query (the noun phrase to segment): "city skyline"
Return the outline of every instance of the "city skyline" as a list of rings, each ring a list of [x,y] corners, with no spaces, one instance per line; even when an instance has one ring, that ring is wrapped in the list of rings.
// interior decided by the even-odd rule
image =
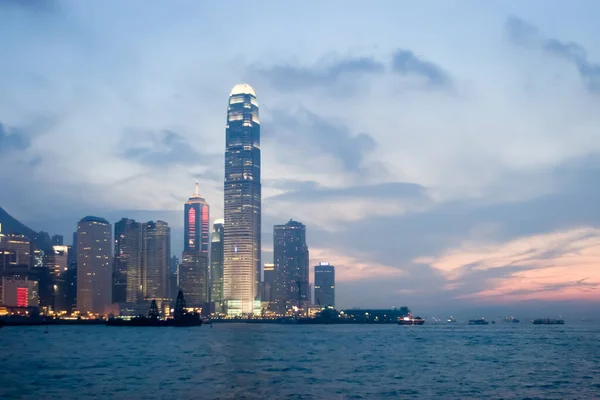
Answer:
[[[214,218],[223,216],[223,160],[225,99],[233,84],[246,81],[260,94],[262,131],[262,263],[272,262],[272,226],[293,217],[309,226],[310,267],[329,260],[336,268],[336,302],[345,307],[421,304],[425,307],[518,304],[523,301],[591,303],[600,301],[597,265],[600,260],[600,193],[594,184],[600,175],[600,150],[597,140],[598,68],[600,57],[594,39],[598,30],[592,17],[599,4],[583,1],[569,8],[570,20],[540,2],[503,2],[483,4],[438,5],[429,11],[386,1],[377,10],[350,3],[345,9],[346,25],[336,22],[337,8],[332,4],[319,4],[319,18],[314,18],[313,3],[290,5],[292,12],[258,6],[242,14],[219,6],[190,5],[169,13],[173,26],[160,22],[167,10],[112,4],[113,12],[71,2],[56,2],[56,7],[20,7],[16,1],[0,5],[0,34],[15,40],[1,48],[11,62],[0,66],[0,82],[5,88],[0,96],[0,167],[12,172],[3,178],[0,206],[32,228],[70,237],[79,218],[96,214],[114,223],[124,216],[142,221],[164,219],[172,229],[172,254],[182,254],[184,223],[181,210],[189,185],[198,179]],[[216,22],[226,18],[234,23],[251,20],[258,26],[250,44]],[[259,27],[267,21],[286,31],[290,38],[275,37]],[[304,28],[313,23],[329,33],[323,37]],[[346,26],[363,25],[370,35],[358,34]],[[447,49],[458,45],[471,50],[460,55]],[[115,20],[116,28],[108,33],[103,27]],[[183,38],[198,38],[192,47]],[[149,47],[149,38],[162,38]]]

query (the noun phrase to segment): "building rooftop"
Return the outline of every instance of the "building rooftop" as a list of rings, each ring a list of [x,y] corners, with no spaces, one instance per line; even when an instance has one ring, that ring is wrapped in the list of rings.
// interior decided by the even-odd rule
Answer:
[[[245,83],[240,83],[242,84],[236,84],[231,91],[230,96],[236,95],[239,94],[250,94],[256,97],[256,94],[253,88],[249,85]]]
[[[79,221],[82,222],[95,222],[109,224],[109,222],[105,219],[100,217],[92,216],[86,216]]]

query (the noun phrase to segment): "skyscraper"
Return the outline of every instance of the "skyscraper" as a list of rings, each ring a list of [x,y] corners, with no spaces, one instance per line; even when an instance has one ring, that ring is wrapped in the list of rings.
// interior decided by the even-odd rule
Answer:
[[[309,269],[309,253],[306,241],[306,226],[298,221],[290,220],[287,224],[274,226],[274,255],[275,285],[274,300],[293,305],[298,305],[299,300],[303,302],[309,299],[308,287]]]
[[[68,246],[58,245],[54,245],[52,252],[46,253],[46,265],[50,270],[51,277],[52,279],[53,299],[51,306],[55,312],[63,311],[67,312],[70,308],[68,301],[68,252],[69,254]]]
[[[321,263],[314,267],[314,289],[315,303],[323,307],[330,306],[335,307],[335,267],[327,263]]]
[[[169,297],[173,305],[176,299],[179,289],[179,271],[180,261],[178,257],[173,254],[170,261],[169,272]]]
[[[182,257],[182,261],[179,268],[179,278],[180,286],[186,301],[187,306],[192,307],[203,307],[208,301],[208,257],[200,252],[183,252]]]
[[[209,248],[209,207],[205,199],[199,193],[199,184],[196,182],[195,192],[184,205],[184,252],[201,252],[208,256]]]
[[[263,267],[263,289],[262,300],[269,302],[273,301],[275,290],[276,279],[275,270],[275,264],[271,263],[265,263]]]
[[[169,289],[168,273],[169,269],[171,253],[170,252],[170,229],[167,223],[162,221],[150,221],[145,224],[144,241],[143,266],[143,290],[144,300],[150,301],[155,299],[159,304],[159,308],[162,301],[168,301]]]
[[[32,262],[31,257],[31,249],[32,245],[29,238],[23,235],[17,234],[4,234],[0,233],[0,250],[4,250],[12,252],[14,255],[11,259],[11,264],[18,265],[29,268]]]
[[[209,206],[206,201],[199,193],[198,182],[196,182],[196,187],[195,194],[184,204],[184,248],[179,273],[179,279],[180,285],[186,300],[187,305],[195,307],[203,307],[208,302],[209,282],[209,268],[208,264],[209,248]]]
[[[112,304],[112,269],[111,260],[112,254],[111,225],[103,218],[88,216],[79,221],[77,232],[77,263],[78,267],[77,280],[77,309],[82,313],[90,313],[104,314],[106,308]]]
[[[225,164],[224,197],[224,244],[223,293],[228,315],[252,314],[260,308],[260,294],[259,290],[261,265],[261,188],[260,165],[260,132],[259,109],[255,93],[252,87],[246,84],[236,84],[230,94],[227,114]]]
[[[211,242],[211,263],[210,276],[211,290],[210,292],[211,302],[214,302],[217,307],[217,310],[220,311],[220,306],[223,300],[223,229],[224,219],[218,219],[214,221]]]
[[[115,240],[114,259],[113,282],[113,302],[118,303],[128,302],[133,303],[140,302],[143,298],[143,293],[142,289],[143,281],[143,255],[144,245],[143,239],[144,225],[128,218],[123,218],[115,224]]]

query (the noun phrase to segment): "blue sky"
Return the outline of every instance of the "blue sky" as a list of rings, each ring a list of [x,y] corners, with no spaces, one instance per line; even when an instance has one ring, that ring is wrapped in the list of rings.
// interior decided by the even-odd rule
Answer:
[[[282,2],[110,1],[10,1],[0,2],[0,129],[1,207],[35,228],[68,235],[82,216],[94,214],[110,218],[165,219],[173,228],[173,251],[181,251],[182,204],[193,191],[196,178],[212,209],[211,220],[222,217],[223,150],[227,98],[232,85],[247,81],[257,91],[262,122],[264,262],[271,262],[271,225],[293,218],[306,223],[312,264],[329,260],[338,267],[338,303],[344,307],[418,304],[424,309],[541,303],[564,301],[586,303],[600,301],[600,188],[600,90],[599,3],[594,1],[459,1],[429,2],[377,1]]]

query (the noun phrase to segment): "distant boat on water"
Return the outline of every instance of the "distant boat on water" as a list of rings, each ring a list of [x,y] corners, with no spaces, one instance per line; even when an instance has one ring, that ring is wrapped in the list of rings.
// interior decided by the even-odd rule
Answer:
[[[468,324],[471,325],[486,325],[490,323],[483,318],[479,319],[469,320]]]
[[[518,323],[520,322],[520,320],[515,318],[514,316],[510,316],[509,318],[508,316],[504,318],[504,320],[505,322]]]
[[[398,320],[398,324],[401,325],[422,325],[426,322],[423,318],[416,316],[418,317],[414,317],[410,314],[404,317],[400,317]]]
[[[456,321],[451,315],[447,320],[448,323],[456,323]]]
[[[548,325],[561,324],[561,325],[565,323],[563,319],[554,319],[546,318],[542,318],[540,319],[536,319],[532,320],[532,324],[540,325]]]

